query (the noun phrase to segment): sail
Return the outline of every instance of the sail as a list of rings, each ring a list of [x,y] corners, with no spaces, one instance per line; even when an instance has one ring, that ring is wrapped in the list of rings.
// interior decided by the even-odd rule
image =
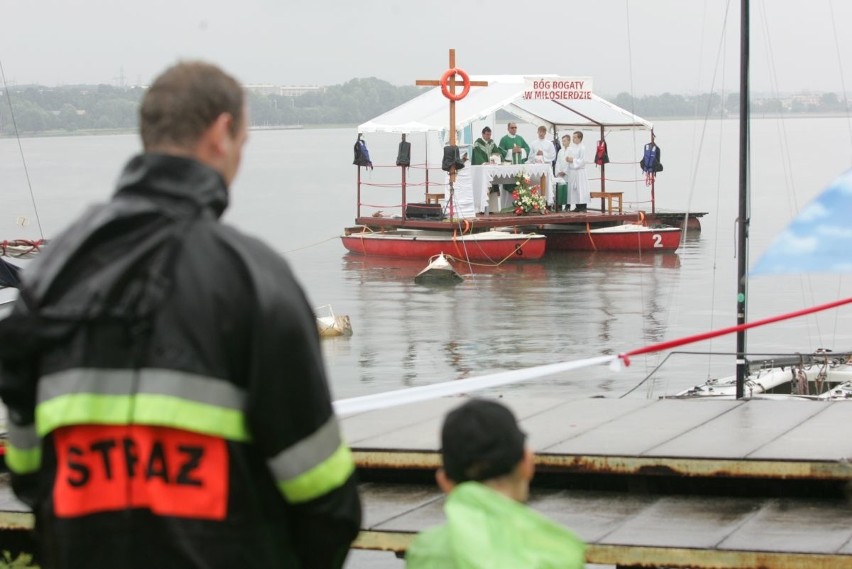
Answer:
[[[749,274],[757,275],[800,273],[852,273],[852,258],[849,253],[852,249],[852,172],[851,168],[840,176],[798,214],[788,226],[773,242],[753,266]]]

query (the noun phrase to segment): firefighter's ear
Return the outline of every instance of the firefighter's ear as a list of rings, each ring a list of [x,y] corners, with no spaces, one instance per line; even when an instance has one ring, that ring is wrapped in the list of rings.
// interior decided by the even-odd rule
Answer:
[[[208,129],[208,133],[209,141],[212,146],[212,150],[218,155],[226,155],[228,146],[231,141],[234,118],[230,113],[221,113],[215,120]]]
[[[194,152],[195,157],[200,161],[215,168],[226,154],[226,147],[230,134],[230,130],[233,117],[228,113],[222,113],[213,121],[201,135],[198,140],[195,147]]]

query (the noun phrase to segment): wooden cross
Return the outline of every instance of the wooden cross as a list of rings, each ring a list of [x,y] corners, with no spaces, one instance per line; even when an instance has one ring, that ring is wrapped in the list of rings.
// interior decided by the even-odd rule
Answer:
[[[455,103],[454,99],[450,98],[449,102],[450,116],[449,126],[450,128],[450,145],[456,145]],[[448,79],[448,89],[450,93],[455,94],[455,90],[457,85],[456,80],[456,73],[451,73]],[[441,80],[417,80],[415,85],[422,86],[441,86]],[[449,49],[449,70],[456,70],[455,57],[455,49]],[[468,81],[469,86],[486,86],[489,84],[485,81]]]

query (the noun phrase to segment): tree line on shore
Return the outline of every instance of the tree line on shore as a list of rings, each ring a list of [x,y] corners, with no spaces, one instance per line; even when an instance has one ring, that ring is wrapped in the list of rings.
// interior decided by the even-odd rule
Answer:
[[[128,130],[136,128],[138,106],[145,89],[141,87],[120,87],[105,85],[87,85],[52,87],[29,85],[10,87],[0,93],[0,136],[107,130]],[[252,126],[261,127],[314,126],[334,124],[359,124],[397,106],[423,92],[424,88],[412,86],[396,86],[377,78],[363,78],[294,96],[248,92]],[[645,118],[652,119],[736,115],[739,103],[739,93],[730,93],[724,97],[716,93],[696,95],[665,94],[634,97],[627,93],[621,93],[613,97],[604,97],[617,105]],[[778,98],[755,98],[752,102],[752,113],[826,113],[847,112],[846,101],[833,92],[824,94]]]

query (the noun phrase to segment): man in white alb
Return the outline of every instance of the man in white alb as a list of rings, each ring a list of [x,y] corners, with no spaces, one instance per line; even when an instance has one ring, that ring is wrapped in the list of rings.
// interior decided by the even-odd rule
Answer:
[[[557,154],[555,172],[555,184],[565,184],[567,189],[568,183],[568,162],[566,158],[571,140],[571,136],[566,134],[561,137],[562,147]],[[557,204],[557,211],[561,211],[563,206]],[[567,209],[570,210],[570,201],[567,203]],[[566,199],[570,200],[570,197],[566,195]]]
[[[590,198],[590,193],[589,182],[585,171],[586,159],[586,152],[585,147],[582,143],[583,135],[582,131],[574,131],[572,138],[572,143],[569,147],[565,159],[568,164],[568,177],[567,179],[570,203],[577,206],[570,211],[577,212],[583,212],[587,211],[587,204]]]
[[[547,130],[545,126],[539,126],[537,132],[539,137],[529,144],[530,152],[526,163],[535,163],[550,164],[556,159],[556,152],[552,143],[546,138]],[[545,197],[553,212],[555,210],[555,187],[552,183],[546,190]]]

